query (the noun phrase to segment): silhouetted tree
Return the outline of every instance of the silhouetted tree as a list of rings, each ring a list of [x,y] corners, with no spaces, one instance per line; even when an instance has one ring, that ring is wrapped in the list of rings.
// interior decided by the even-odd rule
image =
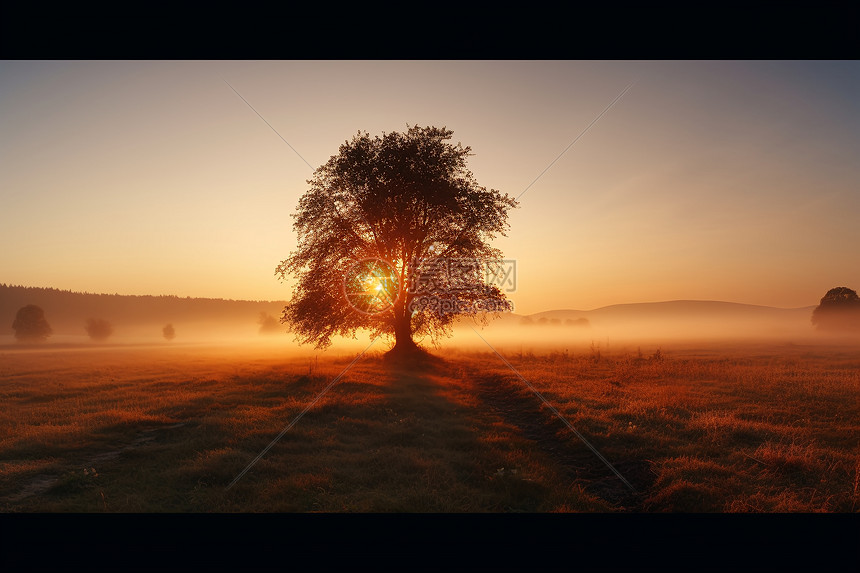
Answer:
[[[44,311],[41,307],[30,304],[19,309],[13,322],[12,327],[15,331],[15,337],[20,342],[44,342],[52,334],[52,330],[45,317]]]
[[[261,334],[269,334],[278,333],[281,329],[279,321],[273,316],[272,316],[264,311],[260,313],[257,323],[260,325],[259,332]]]
[[[284,308],[281,321],[290,326],[301,343],[314,343],[318,349],[329,345],[333,335],[353,336],[357,329],[366,328],[374,335],[394,335],[394,353],[418,350],[412,337],[429,334],[433,340],[448,332],[456,315],[487,320],[488,312],[511,310],[511,304],[484,271],[501,263],[502,252],[488,244],[492,238],[506,231],[508,211],[517,205],[516,199],[478,185],[465,165],[472,149],[450,143],[453,132],[445,128],[409,126],[405,133],[393,132],[374,137],[360,133],[339,147],[339,152],[315,171],[308,190],[300,199],[293,226],[298,236],[298,248],[275,268],[282,280],[290,274],[297,278],[292,298]]]
[[[857,292],[847,287],[837,287],[829,290],[821,300],[819,305],[813,311],[811,320],[818,330],[860,330],[860,299]]]
[[[97,341],[101,341],[105,340],[111,336],[113,332],[113,327],[107,320],[90,318],[87,321],[85,329],[91,339]]]
[[[175,330],[172,324],[168,324],[162,329],[164,338],[168,340],[172,340],[175,336]]]

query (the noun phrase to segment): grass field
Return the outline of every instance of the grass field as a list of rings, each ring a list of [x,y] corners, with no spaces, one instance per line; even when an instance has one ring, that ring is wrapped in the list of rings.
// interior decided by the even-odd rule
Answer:
[[[594,345],[563,352],[501,352],[514,371],[494,352],[439,351],[440,364],[410,368],[391,366],[375,351],[359,359],[246,473],[242,473],[357,355],[298,355],[268,347],[136,346],[0,348],[0,511],[9,512],[857,512],[860,507],[860,415],[860,353],[850,346],[723,345],[602,351]],[[629,488],[555,416],[550,404],[633,486]],[[526,386],[524,379],[543,395],[545,404]]]

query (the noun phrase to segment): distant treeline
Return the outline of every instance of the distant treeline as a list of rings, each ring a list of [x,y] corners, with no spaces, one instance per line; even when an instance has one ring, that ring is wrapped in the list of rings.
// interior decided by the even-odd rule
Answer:
[[[11,326],[19,309],[29,303],[43,308],[47,320],[55,334],[84,334],[88,319],[101,319],[110,322],[120,334],[124,326],[163,325],[167,323],[181,324],[186,323],[199,324],[203,323],[224,325],[239,324],[259,327],[262,313],[279,318],[285,302],[281,301],[252,301],[181,297],[169,295],[156,296],[148,295],[144,296],[84,293],[48,288],[0,285],[0,333],[12,334]]]

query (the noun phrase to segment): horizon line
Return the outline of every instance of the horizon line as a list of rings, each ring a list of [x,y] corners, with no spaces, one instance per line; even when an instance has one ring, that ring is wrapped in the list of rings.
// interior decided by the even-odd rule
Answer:
[[[671,299],[669,300],[657,300],[613,303],[589,309],[563,308],[548,309],[530,313],[518,313],[514,312],[504,313],[519,316],[532,316],[540,314],[556,312],[592,312],[618,306],[643,305],[675,303],[717,303],[785,310],[800,310],[817,306],[817,303],[794,307],[784,307],[726,300],[708,299]],[[75,294],[103,296],[152,297],[164,297],[182,299],[212,300],[230,302],[279,303],[287,303],[288,299],[257,299],[243,298],[237,299],[231,298],[200,296],[184,296],[172,294],[129,294],[79,291],[54,287],[32,286],[0,283],[0,286],[11,288],[25,288],[51,290]]]

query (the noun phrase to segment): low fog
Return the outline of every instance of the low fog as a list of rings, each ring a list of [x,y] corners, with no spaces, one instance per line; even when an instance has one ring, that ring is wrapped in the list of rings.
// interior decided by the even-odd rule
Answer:
[[[441,342],[440,347],[490,351],[489,345],[500,351],[516,354],[523,352],[591,352],[598,349],[602,352],[635,353],[641,349],[661,347],[666,348],[713,344],[761,344],[772,343],[781,345],[840,344],[860,343],[859,333],[833,333],[817,331],[811,323],[812,306],[790,309],[707,301],[672,301],[668,302],[616,305],[590,311],[561,310],[545,312],[527,316],[506,315],[484,326],[461,320],[455,329],[455,337]]]
[[[5,332],[0,331],[0,343],[6,350],[65,349],[138,345],[182,348],[191,345],[288,355],[354,355],[359,352],[383,353],[394,343],[384,337],[372,343],[368,332],[359,331],[354,339],[334,337],[332,346],[324,351],[309,345],[300,345],[279,319],[284,302],[261,302],[169,297],[101,295],[19,287],[5,287],[0,319],[6,322]],[[717,343],[831,344],[850,345],[860,342],[858,332],[830,333],[817,330],[811,321],[814,306],[792,309],[709,301],[672,301],[666,302],[615,305],[593,310],[554,310],[526,316],[510,313],[487,317],[487,324],[463,318],[455,323],[452,336],[435,341],[420,338],[415,341],[432,352],[491,352],[495,349],[506,354],[563,352],[635,353]],[[19,307],[36,302],[42,309],[52,331],[44,342],[24,344],[18,342],[11,327]]]

